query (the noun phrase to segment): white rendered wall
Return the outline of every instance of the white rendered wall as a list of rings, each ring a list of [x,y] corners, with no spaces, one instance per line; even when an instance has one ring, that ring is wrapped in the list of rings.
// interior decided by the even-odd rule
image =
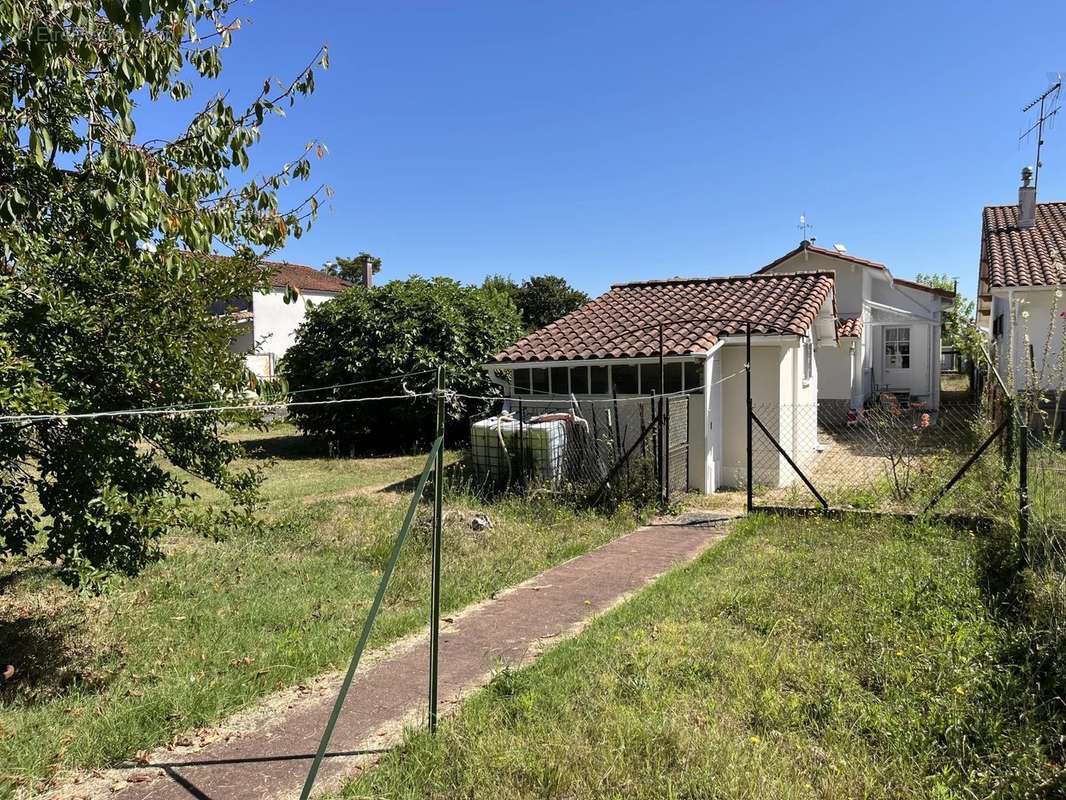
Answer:
[[[745,377],[742,373],[721,385],[722,449],[722,469],[721,484],[723,488],[742,489],[746,482],[747,457],[746,390]],[[771,346],[752,346],[752,399],[758,416],[771,432],[777,433],[781,399],[782,347],[776,344]],[[780,477],[780,457],[767,454],[765,445],[760,447],[761,435],[757,430],[755,436],[756,446],[760,451],[755,463],[754,480],[757,485],[776,485]],[[744,344],[728,344],[719,351],[722,363],[723,377],[743,370],[745,355]]]
[[[873,352],[859,353],[873,370],[866,381],[908,391],[933,405],[939,397],[939,330],[930,334],[929,319],[936,327],[940,325],[942,301],[938,295],[891,282],[886,272],[870,267],[845,263],[835,258],[807,251],[797,254],[773,269],[774,274],[816,270],[833,272],[835,283],[836,309],[838,317],[863,317],[866,323],[860,347]],[[911,368],[886,375],[883,368],[883,341],[872,324],[867,300],[894,308],[913,316],[912,320],[900,319],[900,326],[911,326]],[[864,386],[862,369],[858,369],[852,374],[849,361],[844,352],[827,350],[818,355],[818,368],[822,376],[818,390],[820,398],[856,401],[867,394],[868,386]],[[930,358],[930,348],[936,348],[935,358]]]
[[[852,354],[852,344],[858,341],[853,338],[841,338],[836,348],[828,347],[821,347],[816,350],[815,359],[818,378],[818,396],[823,399],[849,400],[853,397]]]
[[[263,354],[273,354],[276,360],[281,358],[294,342],[296,330],[306,317],[306,302],[314,305],[334,298],[336,293],[303,291],[297,301],[286,304],[284,301],[285,289],[271,289],[270,293],[256,293],[253,298],[253,318],[256,352]]]
[[[1028,377],[1032,374],[1038,382],[1041,389],[1047,391],[1062,391],[1066,386],[1066,359],[1063,352],[1063,335],[1066,318],[1060,315],[1066,310],[1066,291],[1063,297],[1056,297],[1057,287],[1035,290],[1015,290],[1008,295],[1012,298],[1014,313],[1010,314],[1007,296],[995,295],[993,303],[993,321],[997,313],[1004,313],[1004,334],[997,349],[998,367],[1004,380],[1017,391],[1027,388]],[[1030,344],[1033,349],[1030,361]]]

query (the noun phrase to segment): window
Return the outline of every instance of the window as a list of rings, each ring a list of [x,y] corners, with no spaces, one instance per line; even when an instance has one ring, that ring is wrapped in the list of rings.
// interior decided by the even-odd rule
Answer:
[[[906,327],[889,327],[884,329],[884,348],[885,358],[884,365],[885,369],[910,369],[910,329]]]
[[[569,394],[570,390],[569,383],[569,368],[565,367],[554,367],[550,369],[551,376],[552,394]]]
[[[684,386],[687,391],[701,391],[704,383],[703,368],[704,370],[704,362],[702,361],[690,361],[684,363]]]
[[[659,368],[657,364],[642,364],[640,367],[640,378],[641,382],[640,389],[641,393],[645,394],[652,393],[659,393]]]
[[[530,369],[526,368],[513,370],[513,379],[514,393],[526,395],[530,394]]]
[[[532,368],[531,372],[532,378],[532,394],[537,395],[549,394],[549,373],[547,369],[543,368]]]
[[[570,371],[570,380],[571,392],[577,395],[589,394],[589,368],[584,366],[582,367],[573,367]]]
[[[993,337],[998,339],[1003,333],[1004,314],[1000,313],[995,318],[993,322],[992,331]]]
[[[590,394],[607,394],[609,390],[609,368],[605,366],[594,366],[590,368]]]
[[[634,395],[638,394],[638,377],[636,365],[626,364],[627,365],[618,364],[612,366],[612,382],[614,392],[620,395]]]
[[[802,340],[803,358],[803,380],[805,384],[809,383],[813,376],[813,340],[809,335]]]
[[[683,365],[676,362],[674,363],[669,363],[665,365],[665,393],[674,393],[682,390],[682,383]]]

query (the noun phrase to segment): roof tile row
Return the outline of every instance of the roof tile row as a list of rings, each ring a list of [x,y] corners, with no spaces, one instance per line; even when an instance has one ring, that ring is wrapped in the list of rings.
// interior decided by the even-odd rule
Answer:
[[[663,354],[671,357],[705,352],[722,336],[742,332],[750,320],[753,334],[806,334],[825,301],[833,296],[833,275],[828,272],[813,272],[713,278],[676,279],[620,284],[570,314],[526,336],[494,357],[495,363],[650,357],[659,355],[659,323],[663,325]]]
[[[1016,205],[985,207],[983,215],[983,240],[987,262],[987,278],[989,287],[1009,287],[1055,285],[1066,283],[1066,267],[1062,261],[1066,256],[1066,202],[1036,204],[1036,223],[1032,228],[1022,229],[1017,226],[1018,209]]]

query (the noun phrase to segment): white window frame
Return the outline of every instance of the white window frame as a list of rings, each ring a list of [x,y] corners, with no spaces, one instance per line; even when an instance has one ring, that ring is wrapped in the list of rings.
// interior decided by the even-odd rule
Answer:
[[[886,326],[883,330],[883,342],[882,347],[884,370],[909,370],[911,366],[911,328],[907,326]],[[898,365],[892,362],[899,361]],[[902,346],[906,348],[904,353]]]
[[[533,376],[531,370],[529,374],[530,380],[529,389],[525,391],[518,391],[515,374],[520,370],[545,369],[548,380],[548,395],[556,395],[560,393],[554,385],[551,372],[553,368],[567,366],[569,387],[562,394],[567,394],[572,386],[572,370],[578,368],[561,362],[511,367],[510,383],[512,397],[535,397],[543,393],[532,390]],[[598,395],[592,392],[574,394],[582,397],[609,396],[614,380],[613,369],[615,365],[608,363],[599,365],[588,363],[576,366],[587,369],[588,387],[591,391],[592,381],[592,369],[601,366],[607,370],[608,391],[607,395]],[[685,359],[667,362],[667,366],[677,363],[681,369],[681,392],[691,392],[704,388],[702,380],[693,386],[688,385],[688,372],[685,367],[689,363],[699,363],[699,359]],[[637,378],[638,396],[646,393],[642,378],[642,366],[646,366],[648,362],[631,362],[623,365],[632,366],[636,369]]]

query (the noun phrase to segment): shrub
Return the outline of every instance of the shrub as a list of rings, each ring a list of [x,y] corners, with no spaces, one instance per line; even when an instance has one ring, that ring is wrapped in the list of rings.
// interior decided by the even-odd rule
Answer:
[[[447,389],[464,394],[494,395],[499,393],[481,367],[490,357],[522,335],[522,323],[513,305],[503,295],[443,278],[426,279],[418,276],[369,289],[354,286],[330,302],[312,308],[296,336],[296,343],[287,351],[282,368],[292,390],[301,392],[300,400],[382,396],[431,389],[436,378],[430,373],[399,380],[388,380],[316,392],[311,389],[446,367]],[[418,400],[293,407],[292,419],[302,432],[324,438],[339,449],[399,450],[423,445],[432,440],[435,420],[432,400]],[[449,395],[445,415],[452,435],[465,434],[465,425],[474,403]]]

